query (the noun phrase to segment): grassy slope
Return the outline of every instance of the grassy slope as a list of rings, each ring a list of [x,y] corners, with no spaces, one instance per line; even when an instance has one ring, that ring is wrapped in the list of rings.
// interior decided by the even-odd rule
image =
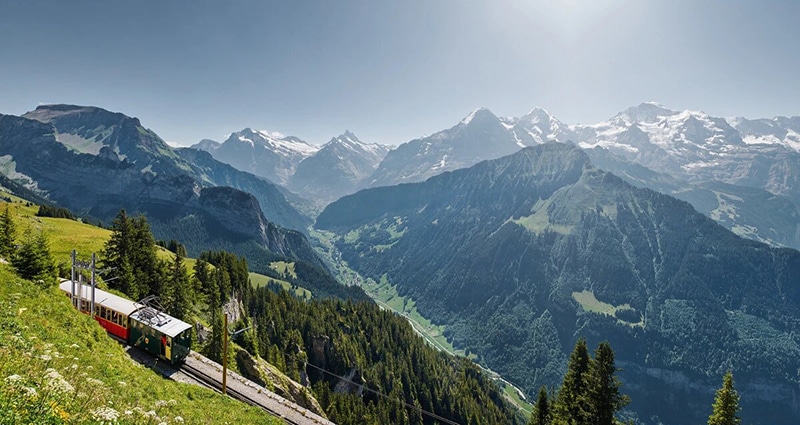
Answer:
[[[238,423],[241,405],[224,399],[209,401],[215,394],[165,380],[150,371],[134,365],[117,344],[107,337],[102,329],[86,316],[76,314],[55,290],[43,291],[16,277],[10,267],[3,265],[0,270],[0,372],[0,424],[24,422],[46,423],[52,420],[58,423],[60,413],[74,421],[91,421],[91,415],[81,415],[69,409],[100,408],[106,400],[111,402],[107,407],[121,406],[115,409],[124,415],[125,409],[138,413],[137,405],[145,412],[152,410],[159,413],[179,415],[188,423]],[[54,261],[69,264],[72,249],[77,249],[79,259],[89,260],[92,252],[99,253],[112,233],[108,230],[71,220],[35,216],[39,206],[28,206],[12,195],[13,203],[0,202],[0,212],[7,206],[12,209],[19,237],[29,228],[35,231],[41,230],[47,235]],[[47,367],[54,367],[69,381],[83,381],[90,377],[105,382],[118,375],[124,384],[102,386],[99,390],[90,393],[100,404],[81,403],[56,394],[46,394],[41,391]],[[227,412],[206,419],[203,407],[207,401]],[[68,367],[75,363],[79,370],[88,366],[95,370],[103,366],[94,376],[84,371],[64,370],[55,367],[57,363],[64,363]],[[133,423],[160,423],[153,418],[131,415],[120,419]],[[259,423],[277,423],[256,411],[242,414]],[[38,388],[36,399],[19,399],[20,388]],[[3,380],[12,375],[20,375],[23,379],[24,387],[15,386]],[[174,254],[159,246],[159,259],[170,260],[174,258]],[[40,415],[32,421],[16,416],[21,410]],[[54,357],[53,353],[59,353],[62,358],[51,358],[48,362],[30,361],[42,355]],[[44,406],[54,401],[56,407],[38,412],[30,406]],[[61,347],[77,343],[80,348],[58,349],[55,341],[62,341]],[[71,334],[79,336],[77,341],[63,342],[70,339],[64,328],[71,328]],[[99,350],[103,354],[94,362],[90,350]],[[191,271],[195,259],[186,259],[186,266]],[[197,399],[185,408],[175,406],[187,404],[187,399]],[[17,402],[17,407],[12,409],[5,401]],[[31,331],[32,323],[39,323],[35,330]],[[136,385],[139,389],[132,391],[129,384]],[[151,397],[143,396],[139,393],[150,393]],[[168,417],[161,416],[169,424]]]
[[[8,265],[0,265],[0,423],[61,423],[68,419],[72,423],[98,423],[104,410],[109,414],[117,413],[119,423],[281,423],[263,412],[199,387],[173,382],[131,361],[120,345],[108,337],[95,321],[71,308],[66,298],[55,288],[42,289],[17,277]]]
[[[301,287],[292,288],[292,284],[286,281],[274,278],[250,271],[249,278],[252,285],[257,288],[266,285],[271,280],[280,285],[286,290],[293,293],[300,298],[305,299],[311,299],[312,295],[311,291]]]

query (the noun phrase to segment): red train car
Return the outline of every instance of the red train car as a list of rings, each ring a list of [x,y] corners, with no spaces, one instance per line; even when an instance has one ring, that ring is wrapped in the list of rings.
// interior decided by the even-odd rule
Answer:
[[[95,289],[95,319],[109,333],[132,345],[143,349],[174,364],[182,362],[190,352],[192,340],[192,326],[150,306],[143,300],[144,304],[132,301],[99,289]],[[90,285],[74,283],[69,280],[62,280],[59,286],[75,307],[87,314],[91,314],[92,290]]]
[[[129,321],[129,316],[136,311],[144,307],[129,300],[99,289],[95,289],[95,318],[101,326],[111,334],[128,342],[130,336]],[[75,282],[76,297],[72,298],[73,292],[73,282],[69,280],[62,280],[60,284],[60,289],[66,293],[67,297],[71,298],[74,306],[80,303],[80,310],[85,313],[89,314],[91,310],[91,303],[92,299],[91,286],[85,284],[81,285]]]

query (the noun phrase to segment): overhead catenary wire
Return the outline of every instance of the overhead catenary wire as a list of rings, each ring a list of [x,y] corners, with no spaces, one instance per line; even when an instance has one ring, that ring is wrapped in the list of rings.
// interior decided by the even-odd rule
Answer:
[[[298,359],[295,354],[289,353],[282,350],[277,350],[284,354],[290,356],[296,360],[301,361],[306,365],[346,382],[357,386],[388,400],[397,402],[417,411],[421,414],[451,425],[462,425],[457,422],[421,408],[403,400],[392,397],[377,390],[368,387],[362,383],[357,383],[351,380],[304,360]]]

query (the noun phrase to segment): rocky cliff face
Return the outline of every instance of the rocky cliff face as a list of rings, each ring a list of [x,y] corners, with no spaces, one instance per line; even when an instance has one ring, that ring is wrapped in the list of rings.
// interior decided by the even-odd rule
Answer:
[[[235,355],[236,362],[245,377],[273,391],[280,396],[321,416],[326,417],[325,413],[309,389],[297,382],[292,380],[268,363],[262,359],[251,356],[246,350],[238,349]]]

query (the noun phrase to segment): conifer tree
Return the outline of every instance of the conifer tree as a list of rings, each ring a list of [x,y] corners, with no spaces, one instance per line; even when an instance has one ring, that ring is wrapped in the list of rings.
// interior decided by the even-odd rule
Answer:
[[[208,293],[207,286],[210,280],[209,277],[209,270],[208,263],[202,259],[198,259],[195,263],[194,270],[195,285],[194,289],[196,293]]]
[[[213,360],[221,363],[222,357],[224,332],[226,332],[224,328],[222,312],[220,308],[213,307],[212,310],[211,322],[212,330],[211,338],[209,340],[206,350],[206,355]]]
[[[35,234],[30,228],[26,230],[22,243],[19,248],[12,257],[12,265],[20,276],[26,279],[42,282],[49,285],[55,282],[55,265],[49,250],[49,243],[44,233],[40,231]]]
[[[614,415],[629,402],[629,398],[620,393],[621,383],[616,375],[615,356],[609,342],[601,342],[595,352],[594,359],[590,364],[590,368],[586,378],[589,413],[592,424],[601,425],[613,425],[615,422]]]
[[[16,225],[11,214],[10,208],[7,203],[3,213],[0,217],[0,257],[10,261],[15,250],[16,229]]]
[[[156,250],[155,240],[151,232],[149,224],[144,215],[140,215],[131,220],[131,249],[129,255],[136,279],[141,291],[145,295],[153,294],[160,295],[163,288],[161,287],[162,283]]]
[[[130,261],[128,254],[130,250],[130,240],[131,234],[130,221],[124,208],[117,215],[112,222],[111,230],[112,232],[101,253],[101,262],[103,268],[111,270],[118,278],[110,281],[108,286],[122,291],[134,298],[138,298],[139,295],[138,290],[134,290],[133,266]]]
[[[170,274],[168,280],[169,285],[164,291],[169,305],[168,309],[171,315],[181,320],[185,319],[191,309],[192,299],[190,283],[183,262],[183,258],[180,254],[176,254],[174,261],[170,269]]]
[[[111,228],[112,233],[110,238],[107,242],[101,255],[103,267],[113,270],[118,279],[111,281],[111,286],[124,292],[131,297],[137,299],[150,294],[160,294],[161,290],[162,274],[155,251],[155,242],[146,219],[143,215],[131,219],[123,208],[113,220]]]
[[[540,389],[530,420],[529,425],[550,425],[550,405],[548,399],[548,393],[546,387],[542,386]]]
[[[591,360],[589,356],[585,338],[579,338],[570,357],[567,370],[562,385],[559,390],[553,411],[552,423],[559,425],[581,425],[590,423],[587,389],[585,376],[589,370]]]
[[[709,417],[708,421],[708,425],[740,425],[741,419],[738,415],[740,410],[739,403],[739,393],[734,389],[732,372],[728,371],[723,378],[723,385],[716,393],[712,413]]]

